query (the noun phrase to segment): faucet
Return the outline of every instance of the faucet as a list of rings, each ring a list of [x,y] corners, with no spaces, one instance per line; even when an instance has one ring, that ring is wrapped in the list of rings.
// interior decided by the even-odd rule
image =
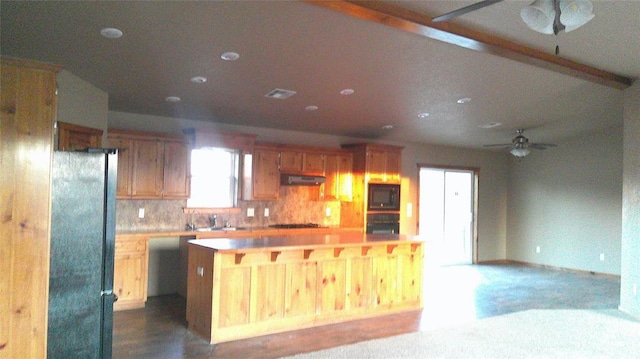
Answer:
[[[186,229],[189,230],[195,230],[196,228],[196,226],[193,220],[193,215],[199,213],[195,210],[194,210],[189,213],[189,221],[186,225]]]
[[[213,215],[209,217],[209,221],[211,229],[212,228],[216,228],[217,226],[217,214],[213,214]]]

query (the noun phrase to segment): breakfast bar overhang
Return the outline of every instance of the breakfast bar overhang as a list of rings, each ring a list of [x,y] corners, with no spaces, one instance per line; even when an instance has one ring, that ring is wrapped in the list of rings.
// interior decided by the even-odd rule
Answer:
[[[422,309],[423,242],[399,235],[361,234],[338,234],[331,235],[287,236],[252,239],[202,239],[189,241],[186,319],[189,329],[208,339],[212,344],[291,330],[413,310]]]

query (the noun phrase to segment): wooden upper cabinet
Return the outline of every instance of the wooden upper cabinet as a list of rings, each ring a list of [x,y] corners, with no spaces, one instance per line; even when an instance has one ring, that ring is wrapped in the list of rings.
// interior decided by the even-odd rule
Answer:
[[[285,173],[300,173],[303,171],[304,157],[304,153],[296,151],[280,151],[280,172]]]
[[[260,148],[256,148],[253,155],[252,174],[252,200],[274,200],[279,197],[280,175],[279,167],[280,159],[280,152],[276,149]]]
[[[98,129],[90,128],[72,124],[61,122],[57,122],[58,136],[58,145],[57,147],[59,151],[70,151],[83,150],[87,148],[96,148],[101,147],[103,131]]]
[[[188,198],[190,194],[190,149],[188,143],[173,141],[168,141],[164,143],[164,162],[163,185],[163,196],[167,198],[171,197],[176,198]]]
[[[325,163],[325,159],[326,155],[319,153],[305,153],[303,169],[303,173],[310,174],[314,174],[321,175],[324,173]]]
[[[322,175],[324,170],[324,159],[325,155],[323,153],[307,152],[292,150],[282,150],[280,153],[280,173],[302,173],[307,174]]]
[[[401,169],[401,151],[402,150],[390,147],[379,147],[371,147],[366,150],[366,171],[369,182],[386,182],[399,183],[401,179],[400,171]]]
[[[161,197],[163,185],[162,181],[163,177],[163,145],[159,140],[152,139],[150,140],[138,140],[134,141],[133,164],[132,193],[132,197],[141,197],[148,198]]]
[[[118,148],[118,177],[117,198],[188,198],[190,194],[190,145],[183,137],[179,136],[113,130],[108,133],[108,146]]]
[[[352,195],[352,183],[351,179],[352,163],[352,156],[349,154],[326,154],[324,161],[324,170],[325,182],[320,189],[320,199],[327,200],[351,201]]]
[[[386,151],[385,172],[385,181],[391,182],[395,182],[400,183],[401,181],[401,151]]]
[[[132,164],[133,140],[129,138],[125,138],[118,136],[114,136],[108,135],[108,147],[118,149],[117,184],[116,196],[119,198],[126,197],[130,197],[132,193]]]
[[[376,181],[384,181],[386,174],[386,164],[387,160],[386,151],[379,149],[371,149],[367,151],[367,172],[369,180]]]

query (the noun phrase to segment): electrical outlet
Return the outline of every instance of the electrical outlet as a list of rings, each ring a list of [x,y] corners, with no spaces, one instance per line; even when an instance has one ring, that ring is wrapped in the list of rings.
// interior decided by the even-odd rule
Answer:
[[[254,217],[255,213],[254,208],[247,208],[247,217]]]
[[[138,218],[143,219],[145,216],[145,209],[143,208],[139,208],[138,214]]]
[[[412,216],[412,203],[407,203],[406,210],[406,216],[409,218],[413,217]]]
[[[605,260],[605,256],[604,253],[601,253],[599,257],[600,261],[604,261]]]
[[[264,217],[269,217],[270,212],[269,209],[270,208],[264,208]]]
[[[203,267],[199,266],[197,268],[197,274],[198,276],[203,277],[204,275],[204,271]]]
[[[540,253],[541,250],[540,246],[536,246],[536,253]]]
[[[327,217],[330,217],[331,215],[331,207],[327,207],[325,210],[325,213]]]

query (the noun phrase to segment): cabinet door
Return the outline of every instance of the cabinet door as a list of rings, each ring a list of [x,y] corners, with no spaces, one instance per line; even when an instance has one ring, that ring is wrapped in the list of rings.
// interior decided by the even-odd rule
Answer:
[[[318,263],[318,301],[317,305],[319,313],[329,313],[345,310],[347,285],[346,284],[346,260],[342,259],[326,260]]]
[[[367,173],[369,177],[369,181],[385,181],[386,173],[386,152],[383,150],[373,149],[367,150]]]
[[[400,173],[401,171],[401,152],[390,151],[386,153],[385,177],[385,181],[390,182],[395,182],[399,183],[401,179]]]
[[[339,195],[339,181],[340,161],[340,156],[331,154],[326,156],[325,161],[325,168],[324,172],[325,180],[324,184],[321,185],[320,190],[320,199],[327,200],[337,200]]]
[[[373,259],[373,272],[374,286],[373,290],[375,297],[375,305],[380,306],[388,306],[396,303],[397,295],[398,269],[398,255],[389,255],[387,256],[378,256]]]
[[[70,151],[83,150],[87,148],[94,148],[101,147],[103,130],[90,128],[62,122],[58,122],[58,150],[63,151]]]
[[[168,198],[188,198],[190,194],[190,163],[189,159],[190,153],[189,144],[181,142],[167,141],[164,145],[163,197]]]
[[[286,264],[285,291],[285,317],[291,317],[313,315],[316,313],[317,274],[317,262],[309,261],[311,262],[294,262]]]
[[[118,297],[118,301],[114,303],[114,309],[120,310],[125,309],[141,308],[145,305],[147,293],[147,272],[148,254],[147,239],[129,240],[120,240],[116,238],[115,254],[114,259],[114,292]]]
[[[284,308],[285,298],[284,300],[285,286],[286,268],[285,264],[270,264],[257,266],[256,273],[257,277],[256,292],[256,298],[257,302],[256,309],[256,321],[261,321],[284,318]]]
[[[350,273],[349,302],[349,306],[351,309],[358,308],[366,308],[373,305],[373,292],[372,287],[374,281],[372,275],[372,258],[368,257],[357,257],[350,260]]]
[[[312,174],[322,175],[324,170],[325,164],[325,155],[317,153],[305,153],[304,158],[303,173]]]
[[[108,136],[108,147],[114,148],[118,148],[117,182],[116,196],[119,198],[126,198],[131,196],[132,164],[132,155],[133,147],[131,139],[112,136]]]
[[[281,151],[280,156],[280,172],[285,173],[300,173],[303,171],[304,157],[304,153],[295,151]]]
[[[266,200],[277,199],[279,196],[280,174],[278,168],[280,154],[277,150],[261,149],[257,149],[254,151],[253,162],[253,194],[252,199],[259,200]]]
[[[352,201],[353,185],[352,171],[353,163],[353,159],[351,155],[339,155],[339,166],[337,189],[337,199],[347,202]]]
[[[398,280],[400,283],[398,290],[399,300],[401,302],[406,302],[419,301],[422,288],[421,284],[422,280],[421,273],[422,275],[422,262],[419,254],[409,253],[399,255],[399,263],[401,267],[399,273]]]
[[[251,267],[244,267],[239,266],[221,269],[220,282],[220,286],[223,292],[219,300],[220,304],[219,321],[218,326],[222,328],[237,325],[249,323],[250,313],[251,273]]]
[[[159,198],[162,196],[163,156],[163,143],[157,140],[135,140],[133,144],[134,151],[133,156],[132,197],[154,198]]]

